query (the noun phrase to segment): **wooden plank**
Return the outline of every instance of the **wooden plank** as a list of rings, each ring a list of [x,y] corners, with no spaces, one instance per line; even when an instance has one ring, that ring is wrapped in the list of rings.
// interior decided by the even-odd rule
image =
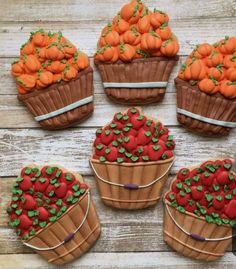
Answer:
[[[122,5],[128,1],[120,0],[112,1],[92,0],[84,2],[85,1],[77,1],[61,0],[50,3],[50,8],[48,8],[47,2],[34,0],[26,1],[19,1],[9,0],[7,1],[1,1],[0,8],[0,17],[1,21],[70,21],[93,20],[96,19],[107,20],[113,16],[118,12]],[[203,0],[195,0],[191,1],[185,0],[180,1],[176,0],[159,0],[158,3],[153,0],[142,1],[150,8],[156,7],[168,13],[170,17],[174,19],[185,18],[195,18],[216,17],[235,16],[235,0],[227,0],[223,1],[219,0],[208,0],[207,2]]]
[[[4,22],[0,24],[0,34],[1,46],[0,57],[18,57],[20,47],[29,37],[29,33],[38,29],[39,28],[43,28],[46,30],[56,31],[61,30],[65,36],[71,40],[74,44],[90,56],[94,55],[97,43],[101,30],[107,22],[108,18],[104,21],[84,21],[63,23],[61,22],[36,22],[28,23],[24,22],[20,23]],[[235,25],[236,21],[236,16],[234,17],[211,18],[206,18],[199,20],[199,18],[193,19],[180,19],[171,21],[170,25],[180,42],[180,55],[188,55],[197,44],[204,42],[214,43],[226,35],[231,35],[235,34],[232,30],[232,25]]]
[[[88,175],[92,174],[88,161],[91,155],[92,143],[94,139],[95,129],[91,128],[83,129],[80,128],[76,129],[72,128],[67,130],[58,132],[53,132],[41,130],[35,130],[25,129],[19,130],[15,129],[11,130],[0,129],[0,140],[17,146],[24,150],[24,154],[13,148],[9,148],[1,144],[0,147],[0,161],[1,165],[0,176],[13,176],[17,174],[22,165],[31,162],[35,159],[38,162],[51,162],[61,164],[69,169],[78,171],[82,174]],[[170,131],[174,136],[177,144],[176,151],[176,159],[172,171],[174,174],[180,167],[192,165],[208,159],[226,156],[235,158],[236,147],[235,140],[236,130],[232,130],[230,136],[221,138],[210,138],[193,135],[184,129],[176,127],[171,127]],[[155,116],[156,111],[152,114]]]
[[[77,268],[84,269],[100,268],[107,269],[134,269],[138,268],[153,269],[160,269],[164,268],[177,269],[188,269],[211,268],[217,269],[228,268],[235,268],[235,256],[231,253],[227,253],[224,257],[217,261],[209,263],[191,260],[172,252],[148,252],[146,253],[88,253],[74,262],[63,266],[64,269],[73,269]],[[0,255],[0,267],[6,269],[12,269],[17,267],[19,269],[29,269],[33,268],[42,269],[48,269],[59,268],[46,262],[36,254],[15,254],[11,255]]]

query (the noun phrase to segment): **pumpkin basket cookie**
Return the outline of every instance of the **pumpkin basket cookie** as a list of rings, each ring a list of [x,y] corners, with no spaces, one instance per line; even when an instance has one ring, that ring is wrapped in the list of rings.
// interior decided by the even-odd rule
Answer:
[[[219,136],[228,135],[231,129],[236,127],[236,37],[226,37],[226,38],[213,45],[205,43],[197,46],[187,59],[175,81],[177,92],[177,118],[180,123],[190,130],[199,134],[209,136]]]
[[[200,166],[192,169],[183,168],[178,172],[177,176],[173,181],[169,190],[164,197],[165,212],[164,217],[164,239],[167,244],[180,254],[194,259],[208,261],[213,261],[222,257],[232,242],[233,234],[233,230],[236,226],[236,174],[231,171],[232,165],[232,161],[228,159],[223,160],[207,161]]]
[[[64,264],[73,260],[84,254],[96,241],[100,234],[100,224],[94,207],[89,188],[83,181],[82,177],[78,174],[72,173],[56,166],[45,166],[41,168],[36,165],[30,165],[22,169],[21,173],[13,185],[12,192],[12,200],[7,210],[10,220],[10,225],[16,229],[16,233],[21,239],[24,245],[29,247],[49,262],[58,265]]]
[[[158,102],[164,98],[169,77],[174,66],[178,60],[179,45],[177,39],[172,32],[168,25],[169,19],[168,15],[161,11],[157,10],[151,11],[139,0],[132,0],[131,2],[123,6],[118,14],[114,18],[102,31],[101,36],[98,42],[98,48],[95,57],[95,63],[100,73],[104,88],[107,95],[110,99],[118,103],[129,104],[144,104]]]
[[[45,129],[53,130],[58,129],[62,129],[82,121],[90,116],[93,111],[93,71],[89,64],[89,59],[85,54],[77,50],[75,46],[63,36],[60,32],[57,33],[45,32],[41,29],[32,33],[28,41],[21,47],[20,54],[20,58],[12,64],[12,74],[16,79],[16,83],[19,94],[18,99],[24,103],[24,104],[33,115],[35,120]]]
[[[111,123],[96,131],[96,138],[93,145],[93,156],[90,162],[95,175],[96,181],[103,203],[109,206],[122,209],[128,209],[132,210],[150,207],[156,204],[160,197],[174,159],[172,150],[176,147],[173,136],[169,135],[169,130],[163,126],[161,122],[147,118],[138,108],[130,108],[125,113],[116,113]]]

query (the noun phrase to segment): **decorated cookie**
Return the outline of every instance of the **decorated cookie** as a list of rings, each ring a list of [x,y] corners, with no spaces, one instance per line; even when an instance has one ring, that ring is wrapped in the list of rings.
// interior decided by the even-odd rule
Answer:
[[[41,168],[36,165],[31,165],[22,169],[21,173],[14,183],[12,189],[12,196],[11,201],[7,210],[10,220],[10,226],[15,229],[17,234],[21,239],[24,245],[28,246],[34,250],[49,262],[57,264],[64,264],[80,256],[90,248],[97,239],[100,233],[100,225],[94,207],[88,185],[84,183],[82,178],[79,174],[72,173],[58,166],[45,166]],[[87,238],[85,243],[83,238]],[[74,242],[69,244],[70,240]]]
[[[170,135],[169,130],[160,122],[147,117],[138,109],[134,107],[123,113],[120,112],[115,114],[112,121],[103,127],[98,129],[96,133],[96,137],[93,144],[93,155],[91,161],[91,165],[95,173],[96,178],[101,197],[104,203],[110,206],[127,209],[136,209],[148,207],[155,204],[159,200],[162,189],[167,179],[169,171],[173,162],[173,151],[175,147],[175,142],[172,135]]]
[[[15,79],[18,92],[18,99],[23,102],[34,116],[36,121],[40,123],[43,128],[48,129],[62,129],[81,121],[89,116],[93,110],[93,71],[89,63],[87,55],[80,51],[68,40],[63,36],[61,32],[56,33],[46,32],[40,28],[37,32],[32,32],[28,41],[21,46],[19,58],[13,63],[11,72]]]
[[[139,0],[133,0],[124,5],[114,18],[102,30],[101,35],[98,41],[98,47],[95,56],[95,63],[99,70],[102,79],[106,94],[115,102],[129,104],[142,104],[160,101],[164,96],[170,74],[174,66],[178,59],[179,43],[169,26],[169,18],[167,14],[157,9],[152,11]]]
[[[165,195],[164,200],[165,206],[164,239],[173,249],[182,254],[191,258],[209,261],[215,260],[223,256],[225,251],[232,241],[232,228],[236,228],[236,174],[231,171],[232,167],[232,161],[228,159],[205,162],[201,165],[192,169],[184,168],[180,169],[176,177],[172,182],[170,189]]]
[[[226,38],[212,45],[205,43],[197,46],[189,56],[183,65],[175,81],[177,90],[177,115],[178,121],[192,131],[205,135],[212,136],[226,135],[229,133],[230,129],[236,127],[236,37],[224,37]]]

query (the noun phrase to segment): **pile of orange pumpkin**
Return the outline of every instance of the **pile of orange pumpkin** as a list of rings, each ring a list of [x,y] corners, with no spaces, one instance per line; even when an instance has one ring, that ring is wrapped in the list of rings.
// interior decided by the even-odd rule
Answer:
[[[123,6],[118,14],[114,17],[113,21],[106,26],[102,31],[101,36],[98,42],[98,49],[95,58],[99,61],[110,63],[114,63],[120,59],[124,62],[128,62],[138,58],[145,58],[158,56],[171,57],[175,56],[179,50],[179,43],[168,25],[169,19],[168,15],[161,11],[155,9],[151,11],[143,4],[141,0],[132,0],[131,2]]]
[[[188,81],[193,85],[197,85],[200,90],[208,94],[215,94],[220,93],[227,98],[231,99],[236,98],[236,37],[226,37],[222,40],[221,40],[213,45],[206,43],[197,46],[186,60],[185,64],[182,65],[182,69],[179,73],[178,77],[183,80]]]
[[[25,94],[35,90],[40,90],[60,81],[69,81],[73,79],[77,76],[78,72],[88,67],[89,65],[89,59],[85,54],[77,50],[77,48],[61,34],[61,32],[56,33],[46,32],[41,29],[32,33],[28,41],[21,47],[19,59],[12,64],[12,74],[16,79],[17,89],[20,94]]]

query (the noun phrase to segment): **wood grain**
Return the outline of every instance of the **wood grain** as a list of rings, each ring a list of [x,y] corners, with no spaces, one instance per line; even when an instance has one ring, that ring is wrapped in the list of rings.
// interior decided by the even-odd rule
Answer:
[[[30,31],[35,31],[40,28],[44,28],[45,30],[60,31],[68,38],[79,48],[90,56],[93,56],[96,51],[97,42],[102,28],[107,24],[108,18],[104,21],[99,21],[95,20],[63,23],[59,22],[48,22],[16,23],[2,22],[0,25],[0,36],[1,44],[0,57],[18,57],[20,46],[28,40]],[[218,40],[224,38],[225,35],[232,35],[236,33],[232,31],[232,25],[235,25],[236,21],[236,16],[234,17],[224,17],[215,19],[211,18],[204,18],[199,20],[199,18],[193,19],[188,19],[174,20],[170,22],[171,28],[180,41],[180,55],[188,55],[197,44],[205,42],[215,43]]]
[[[21,148],[25,153],[23,154],[19,151],[13,148],[8,148],[0,143],[0,157],[1,165],[0,176],[15,176],[23,165],[34,160],[40,163],[54,162],[61,164],[69,169],[78,171],[82,174],[91,175],[92,172],[88,161],[91,155],[92,145],[95,135],[95,128],[79,128],[77,129],[72,128],[59,132],[54,132],[39,130],[24,129],[20,130],[15,129],[9,130],[0,129],[0,140],[12,144]],[[176,158],[175,163],[172,169],[172,173],[176,173],[178,169],[184,166],[189,166],[202,161],[216,157],[221,157],[226,156],[235,159],[236,149],[235,136],[236,130],[232,131],[230,136],[223,138],[213,138],[200,137],[187,132],[184,128],[171,127],[169,132],[174,135],[176,142]]]
[[[115,15],[126,1],[122,0],[108,1],[99,0],[79,1],[59,0],[55,2],[51,2],[49,7],[45,1],[30,0],[26,1],[19,1],[10,0],[6,1],[1,1],[0,8],[0,21],[15,21],[19,22],[36,21],[60,21],[64,22],[90,20],[98,19],[103,20],[108,20]],[[160,0],[158,1],[148,0],[143,1],[148,7],[153,8],[155,7],[168,13],[169,16],[173,19],[186,19],[212,17],[216,18],[221,17],[230,17],[235,15],[235,0],[208,0],[207,3],[203,0],[194,0],[190,1],[186,0]]]
[[[62,267],[65,269],[90,269],[94,268],[103,269],[135,269],[139,268],[152,269],[193,269],[206,268],[223,269],[221,268],[231,269],[235,268],[235,256],[231,253],[227,253],[223,258],[218,261],[207,264],[204,262],[200,262],[185,258],[175,253],[163,252],[148,252],[144,253],[88,253],[78,260],[71,264],[65,265]],[[43,269],[55,269],[59,267],[48,264],[37,255],[35,254],[18,254],[13,255],[0,255],[0,267],[6,269],[14,269],[17,263],[17,268],[32,269],[30,268]]]

